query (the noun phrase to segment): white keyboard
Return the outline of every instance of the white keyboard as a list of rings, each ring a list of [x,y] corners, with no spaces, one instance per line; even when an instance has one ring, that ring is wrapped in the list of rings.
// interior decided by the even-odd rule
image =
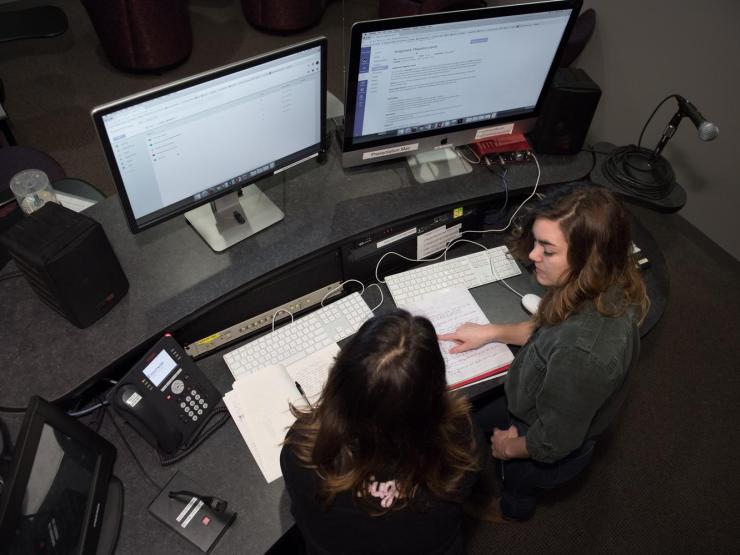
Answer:
[[[456,258],[419,267],[408,271],[386,276],[385,281],[397,307],[407,306],[425,295],[445,288],[456,287],[463,287],[468,289],[521,274],[521,270],[514,259],[509,254],[505,245],[484,251],[480,251]]]
[[[224,355],[224,359],[235,379],[245,373],[250,373],[266,366],[278,364],[287,366],[329,345],[354,334],[364,322],[374,315],[359,293],[353,293],[258,338]]]

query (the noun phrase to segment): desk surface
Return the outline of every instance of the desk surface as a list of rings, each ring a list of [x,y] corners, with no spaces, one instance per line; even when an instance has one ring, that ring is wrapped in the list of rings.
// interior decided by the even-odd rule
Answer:
[[[86,330],[77,329],[42,303],[23,279],[0,281],[0,312],[3,316],[3,349],[0,353],[0,368],[5,369],[0,380],[0,406],[22,406],[32,393],[53,401],[91,380],[121,357],[173,329],[199,309],[271,271],[291,264],[305,255],[331,247],[376,226],[448,205],[503,195],[501,180],[483,168],[476,168],[472,174],[421,185],[414,182],[404,160],[351,170],[341,169],[337,147],[333,146],[324,165],[310,161],[261,182],[260,187],[285,212],[285,220],[221,253],[214,253],[188,225],[183,217],[177,217],[137,235],[130,234],[117,197],[106,198],[85,212],[103,225],[130,283],[129,293],[105,316]],[[591,166],[591,155],[583,153],[575,157],[541,156],[542,185],[575,180],[587,175]],[[511,168],[506,178],[511,192],[531,190],[537,174],[534,164]],[[12,262],[5,271],[14,270]]]
[[[105,317],[85,331],[76,329],[43,305],[22,280],[0,282],[0,308],[7,317],[6,350],[0,354],[1,375],[0,405],[21,405],[32,392],[53,400],[92,378],[95,374],[140,345],[174,327],[201,308],[277,267],[288,266],[305,255],[339,244],[378,225],[456,203],[501,195],[501,181],[479,167],[471,175],[424,185],[414,184],[403,161],[352,171],[341,170],[335,150],[324,166],[311,162],[261,184],[261,188],[287,213],[284,221],[220,254],[213,253],[180,217],[139,235],[129,234],[117,198],[105,200],[86,212],[102,223],[131,283],[129,294]],[[125,425],[123,431],[136,454],[154,480],[163,485],[177,469],[202,485],[201,493],[223,497],[239,516],[218,545],[216,553],[263,553],[293,523],[282,479],[267,485],[235,425],[230,420],[192,454],[172,467],[161,467],[155,451]],[[99,432],[115,444],[119,452],[115,472],[125,485],[125,507],[118,552],[196,553],[197,549],[164,528],[145,509],[158,492],[146,480],[107,417]],[[473,290],[474,296],[492,322],[512,322],[527,318],[517,298],[498,282]],[[571,158],[542,157],[543,184],[575,180],[588,173],[592,162],[589,154]],[[197,362],[222,393],[231,389],[233,378],[218,352]],[[522,194],[533,186],[537,168],[532,165],[511,168],[507,177],[510,189]],[[523,292],[535,290],[537,285],[527,273],[507,281]],[[637,224],[637,242],[652,252],[651,240]],[[658,253],[658,269],[647,278],[663,280],[664,265]],[[486,236],[489,246],[500,243],[501,236]],[[16,431],[22,417],[16,415],[12,426]],[[371,290],[366,293],[369,304],[374,305]]]

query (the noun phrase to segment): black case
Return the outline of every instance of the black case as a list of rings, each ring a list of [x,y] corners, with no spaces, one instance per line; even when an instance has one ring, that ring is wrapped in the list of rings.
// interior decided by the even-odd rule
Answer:
[[[535,152],[544,154],[571,155],[578,153],[582,148],[601,95],[601,91],[597,84],[581,69],[559,68],[555,75],[534,128],[528,138]]]
[[[149,507],[149,512],[164,524],[196,546],[205,553],[209,553],[236,518],[236,513],[230,511],[216,512],[208,506],[189,496],[170,498],[168,492],[186,490],[197,493],[202,493],[202,487],[185,475],[178,471],[165,486],[162,491],[152,502]]]
[[[100,224],[89,217],[63,207],[55,203],[47,203],[41,208],[19,221],[0,238],[18,267],[24,274],[31,286],[44,302],[79,328],[88,327],[108,312],[128,291],[129,283]]]

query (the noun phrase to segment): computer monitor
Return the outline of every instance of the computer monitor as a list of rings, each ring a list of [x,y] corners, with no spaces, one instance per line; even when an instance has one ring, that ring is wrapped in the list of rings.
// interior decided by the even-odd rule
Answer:
[[[343,166],[349,167],[407,155],[417,181],[427,181],[469,171],[469,166],[455,155],[453,147],[512,133],[525,133],[531,129],[581,5],[581,0],[558,0],[517,5],[493,7],[356,23],[352,28],[348,70],[343,137]]]
[[[15,447],[15,452],[0,500],[0,552],[10,554],[47,553],[82,554],[94,554],[100,545],[115,546],[119,516],[105,513],[114,510],[108,503],[109,489],[116,453],[114,446],[90,429],[39,397],[33,396],[30,401]],[[116,521],[113,530],[104,525],[110,516]]]
[[[220,251],[282,219],[284,213],[252,183],[325,151],[326,71],[326,38],[315,39],[202,73],[94,108],[92,116],[110,167],[130,229],[136,233],[183,213],[189,222],[215,251]]]

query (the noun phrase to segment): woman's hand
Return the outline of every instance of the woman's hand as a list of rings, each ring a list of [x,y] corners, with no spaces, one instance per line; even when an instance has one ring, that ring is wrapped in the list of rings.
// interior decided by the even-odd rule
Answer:
[[[478,348],[495,339],[491,325],[484,325],[472,323],[465,323],[451,333],[439,335],[438,338],[441,341],[451,341],[457,344],[447,351],[452,354],[468,351]]]
[[[502,460],[507,460],[515,458],[528,458],[529,456],[526,446],[526,438],[519,435],[517,428],[512,424],[508,429],[504,430],[495,428],[491,437],[491,449],[493,457]]]

